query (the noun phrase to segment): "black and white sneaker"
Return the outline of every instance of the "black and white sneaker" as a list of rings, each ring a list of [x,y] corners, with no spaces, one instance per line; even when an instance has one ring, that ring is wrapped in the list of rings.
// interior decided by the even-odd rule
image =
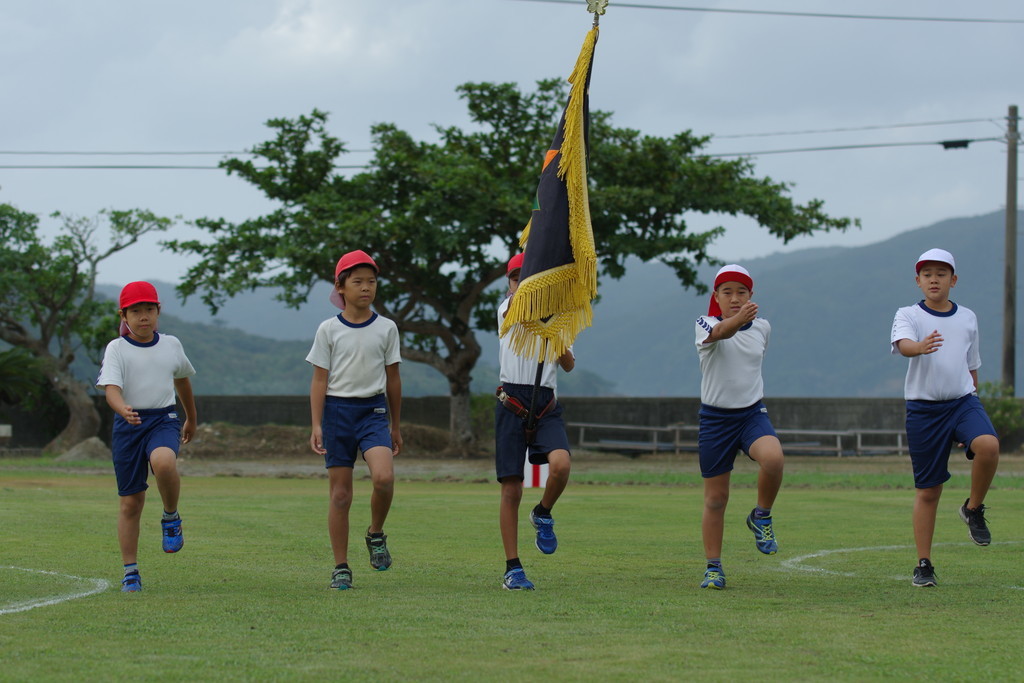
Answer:
[[[988,546],[991,542],[991,536],[984,514],[986,508],[984,504],[980,504],[976,509],[970,509],[966,507],[970,499],[969,497],[959,511],[961,519],[967,524],[970,539],[977,545],[982,546]]]
[[[332,573],[332,578],[330,586],[331,589],[344,590],[351,589],[353,586],[352,571],[348,568],[341,568],[339,569],[335,569]]]
[[[913,576],[912,585],[916,587],[937,587],[937,580],[934,568],[928,559],[920,559],[918,566],[913,569]]]

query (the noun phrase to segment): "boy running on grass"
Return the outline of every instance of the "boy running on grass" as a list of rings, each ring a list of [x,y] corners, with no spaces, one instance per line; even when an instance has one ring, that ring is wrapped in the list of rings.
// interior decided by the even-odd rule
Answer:
[[[950,477],[948,462],[953,441],[966,448],[966,458],[973,461],[969,497],[959,509],[960,518],[967,524],[969,536],[974,544],[988,546],[992,539],[984,515],[984,500],[996,472],[999,456],[999,444],[995,430],[977,395],[977,369],[981,366],[978,323],[974,312],[949,300],[950,291],[957,283],[954,257],[943,249],[930,249],[918,258],[916,281],[925,298],[915,305],[898,309],[891,332],[891,352],[910,358],[905,384],[906,428],[916,490],[913,512],[913,525],[918,562],[913,572],[912,586],[933,588],[938,583],[930,557],[938,504],[944,484]]]
[[[157,332],[160,304],[156,289],[149,282],[131,282],[122,289],[119,299],[121,336],[106,346],[96,387],[104,390],[108,404],[115,413],[112,437],[112,455],[120,500],[117,530],[124,568],[122,592],[137,592],[143,590],[137,562],[141,514],[145,503],[148,471],[152,470],[163,502],[162,547],[165,553],[177,553],[184,544],[178,507],[180,479],[176,464],[180,444],[189,442],[195,434],[197,416],[190,378],[195,372],[176,337]],[[176,393],[186,414],[183,425],[176,412]]]
[[[557,368],[554,363],[545,363],[534,411],[540,414],[532,442],[528,444],[524,428],[538,367],[538,360],[519,356],[512,350],[510,340],[513,335],[508,334],[500,339],[500,382],[495,414],[496,474],[501,486],[499,523],[506,560],[503,587],[508,590],[534,590],[534,584],[528,580],[518,555],[518,514],[523,492],[524,469],[528,450],[531,464],[549,464],[549,475],[541,500],[531,511],[530,520],[536,530],[536,546],[544,554],[553,554],[558,546],[551,510],[567,485],[571,467],[571,459],[561,406],[556,400]],[[507,263],[509,294],[498,308],[498,324],[500,328],[518,286],[524,255],[519,253]],[[573,371],[575,358],[569,349],[558,359],[557,366],[568,372]]]
[[[725,511],[729,497],[730,475],[739,448],[760,465],[757,484],[757,504],[745,520],[753,534],[757,549],[764,554],[773,554],[778,551],[772,524],[771,510],[782,482],[784,459],[782,449],[763,403],[762,361],[769,341],[770,325],[764,318],[757,317],[758,307],[751,299],[753,282],[747,270],[737,265],[726,265],[717,274],[707,316],[700,316],[696,322],[696,342],[702,374],[698,445],[699,459],[704,485],[702,532],[707,564],[701,588],[725,589],[726,581],[721,559]]]
[[[392,502],[394,483],[393,457],[399,454],[402,444],[400,429],[401,383],[398,365],[401,361],[398,329],[394,322],[370,310],[376,293],[379,270],[372,258],[360,249],[343,255],[336,265],[335,288],[330,299],[342,312],[320,324],[306,361],[314,367],[310,395],[312,431],[309,443],[313,451],[324,456],[329,478],[330,502],[328,516],[328,528],[335,561],[330,587],[344,590],[352,587],[352,572],[347,562],[349,531],[349,514],[353,492],[353,468],[359,451],[370,471],[373,489],[370,500],[371,520],[365,536],[371,567],[379,572],[389,569],[392,563],[383,528]]]

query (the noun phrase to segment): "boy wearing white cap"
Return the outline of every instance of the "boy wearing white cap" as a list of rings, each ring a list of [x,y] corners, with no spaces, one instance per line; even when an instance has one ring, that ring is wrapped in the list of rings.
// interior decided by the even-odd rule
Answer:
[[[771,510],[781,486],[784,462],[783,451],[763,404],[762,363],[772,329],[764,318],[757,317],[758,307],[751,299],[753,284],[749,271],[733,263],[720,269],[716,276],[707,316],[700,316],[695,323],[696,342],[702,373],[698,444],[701,472],[704,479],[704,498],[702,532],[707,564],[701,588],[722,589],[727,585],[721,559],[725,509],[728,502],[730,479],[737,451],[741,449],[759,465],[756,506],[747,517],[746,524],[754,534],[756,549],[765,554],[776,554],[777,546],[772,523]]]
[[[944,483],[949,479],[948,463],[952,441],[966,447],[966,457],[973,461],[970,495],[960,509],[960,517],[968,526],[969,537],[976,545],[987,546],[992,540],[984,515],[984,500],[996,471],[999,457],[999,444],[995,430],[977,395],[977,370],[980,366],[978,321],[973,311],[950,301],[950,291],[957,283],[954,257],[943,249],[930,249],[920,256],[916,265],[916,281],[925,298],[915,305],[897,309],[891,333],[891,352],[910,358],[905,384],[907,413],[906,428],[915,481],[916,493],[913,511],[913,524],[918,561],[913,573],[912,585],[919,587],[934,587],[938,583],[930,557],[938,503]]]
[[[117,530],[124,568],[122,592],[137,592],[143,589],[137,561],[141,513],[145,502],[148,472],[152,469],[163,503],[162,548],[167,554],[179,551],[184,543],[178,506],[180,483],[176,462],[180,444],[189,442],[196,432],[197,416],[190,378],[195,372],[176,336],[157,333],[160,305],[157,291],[149,282],[128,283],[119,295],[120,336],[106,346],[96,387],[104,390],[107,402],[115,414],[112,435],[112,456],[120,499]],[[176,394],[185,412],[185,422],[181,422],[176,411]]]
[[[312,431],[309,443],[313,451],[324,456],[329,478],[330,497],[328,527],[335,563],[330,587],[336,589],[352,588],[352,573],[347,561],[350,509],[353,491],[353,469],[360,451],[370,471],[373,489],[370,500],[371,519],[365,538],[372,568],[380,572],[389,569],[392,563],[383,528],[393,497],[394,478],[393,457],[398,455],[402,445],[400,428],[401,384],[399,365],[401,361],[399,333],[395,322],[377,315],[371,308],[376,293],[379,270],[373,259],[363,251],[357,250],[343,255],[335,267],[335,288],[329,298],[342,312],[321,323],[306,359],[313,367],[310,395]]]

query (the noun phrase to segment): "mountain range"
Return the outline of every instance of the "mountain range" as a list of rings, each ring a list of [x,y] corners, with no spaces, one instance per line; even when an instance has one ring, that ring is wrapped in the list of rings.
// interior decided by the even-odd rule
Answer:
[[[754,278],[754,300],[773,327],[763,372],[767,396],[848,397],[901,397],[906,361],[890,355],[888,335],[895,310],[923,298],[913,279],[917,255],[934,246],[954,253],[959,281],[950,298],[978,313],[981,330],[983,367],[978,371],[981,381],[999,381],[1002,336],[1004,212],[952,219],[899,234],[887,240],[865,246],[811,248],[742,261]],[[593,325],[576,340],[577,371],[559,378],[560,392],[566,395],[699,396],[700,374],[694,342],[694,320],[706,311],[708,296],[683,289],[668,266],[632,259],[622,280],[601,278]],[[328,301],[329,284],[317,285],[303,307],[291,310],[275,299],[272,290],[249,292],[229,300],[214,317],[196,298],[182,304],[172,296],[174,284],[154,282],[164,299],[161,329],[180,338],[198,372],[194,381],[197,394],[300,394],[308,391],[310,372],[304,360],[318,323],[336,312]],[[405,363],[401,371],[406,395],[447,395],[447,384],[440,374],[423,364]],[[491,332],[477,333],[484,352],[474,374],[474,392],[490,392],[497,380],[497,337]],[[99,293],[115,300],[121,285],[97,285]],[[699,279],[710,284],[718,267],[701,267]]]

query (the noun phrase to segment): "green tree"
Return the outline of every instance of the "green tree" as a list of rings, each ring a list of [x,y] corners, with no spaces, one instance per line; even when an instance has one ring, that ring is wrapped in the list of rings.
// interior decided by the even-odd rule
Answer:
[[[173,222],[144,210],[102,211],[94,219],[54,214],[63,221],[61,231],[48,246],[40,240],[38,217],[7,204],[0,204],[0,321],[0,339],[30,354],[52,388],[69,407],[69,421],[65,428],[44,450],[59,453],[98,433],[100,419],[86,384],[75,378],[69,368],[80,348],[98,349],[116,334],[116,313],[109,301],[96,299],[95,286],[98,264],[113,254],[131,246],[144,234],[167,229]],[[104,250],[97,246],[96,232],[104,222],[109,226],[110,243]]]
[[[470,417],[470,375],[481,352],[473,330],[494,330],[499,291],[491,286],[504,276],[504,262],[517,251],[518,236],[529,215],[543,157],[568,92],[561,81],[545,80],[532,92],[523,92],[514,84],[470,83],[457,88],[476,126],[473,130],[436,126],[438,142],[417,141],[391,123],[372,127],[374,155],[366,170],[346,177],[335,164],[346,148],[327,131],[327,115],[315,109],[309,116],[268,121],[276,137],[253,148],[257,161],[228,158],[221,166],[258,188],[280,206],[267,215],[238,223],[206,218],[195,223],[216,238],[212,241],[171,241],[171,250],[201,257],[178,290],[185,296],[199,293],[213,311],[233,294],[260,286],[281,286],[280,300],[294,306],[304,301],[315,281],[332,281],[334,262],[343,252],[360,247],[372,253],[383,271],[375,307],[400,326],[405,359],[427,363],[447,377],[451,394],[451,434],[455,448],[469,448],[473,439]],[[674,269],[683,285],[704,288],[696,280],[696,266],[711,260],[706,250],[724,228],[690,232],[684,219],[687,213],[748,215],[784,241],[813,232],[847,228],[856,221],[827,217],[819,200],[798,206],[788,196],[788,185],[754,176],[750,160],[715,160],[699,153],[708,140],[686,131],[666,139],[612,126],[610,113],[594,112],[591,118],[590,198],[594,232],[602,273],[620,278],[627,256],[661,260]]]
[[[41,393],[40,388],[46,385],[46,378],[38,361],[26,349],[16,348],[10,348],[0,352],[0,404],[29,404],[38,399]]]

